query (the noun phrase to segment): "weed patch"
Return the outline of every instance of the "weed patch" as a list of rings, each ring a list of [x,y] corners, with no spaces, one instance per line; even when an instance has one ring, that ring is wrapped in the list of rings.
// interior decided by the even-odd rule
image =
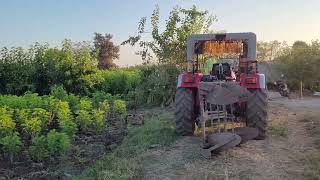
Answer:
[[[127,136],[119,147],[112,153],[107,155],[85,171],[79,178],[80,179],[138,179],[142,173],[142,169],[141,162],[144,152],[150,148],[155,144],[161,147],[168,146],[172,144],[176,140],[177,136],[176,136],[173,124],[173,115],[171,112],[167,112],[163,110],[151,110],[145,113],[145,125],[142,127],[130,127],[129,132]]]
[[[279,124],[271,124],[268,128],[269,133],[274,136],[283,137],[287,137],[288,135],[288,128],[285,127]]]
[[[320,114],[318,113],[307,113],[301,121],[306,123],[305,124],[306,129],[312,138],[314,139],[313,142],[315,146],[315,151],[308,154],[305,159],[307,165],[308,165],[305,171],[308,178],[311,179],[320,179],[320,131]]]

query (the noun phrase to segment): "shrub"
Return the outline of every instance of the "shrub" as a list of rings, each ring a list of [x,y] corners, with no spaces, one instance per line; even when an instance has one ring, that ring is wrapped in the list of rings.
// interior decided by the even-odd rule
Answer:
[[[111,102],[115,100],[115,96],[112,96],[111,94],[103,92],[96,92],[92,94],[92,99],[94,108],[95,107],[99,107],[100,103],[101,103],[106,100],[110,101]]]
[[[12,111],[5,107],[0,107],[0,134],[3,136],[10,134],[15,131],[15,128],[16,124],[13,120],[12,115]]]
[[[56,98],[56,99],[65,100],[67,98],[68,94],[66,90],[65,90],[63,86],[62,86],[54,85],[56,86],[51,87],[50,95]]]
[[[54,157],[58,157],[63,156],[70,147],[71,146],[69,137],[64,133],[58,132],[54,131],[56,130],[51,130],[48,134],[47,136],[48,150],[50,156]]]
[[[88,99],[81,99],[80,102],[79,106],[79,110],[87,110],[87,111],[92,109],[92,102]]]
[[[15,112],[15,119],[17,123],[22,124],[26,121],[25,120],[29,119],[30,118],[31,110],[29,109],[22,108],[24,109],[16,109]]]
[[[13,156],[20,152],[22,144],[20,138],[17,134],[18,133],[13,133],[12,135],[8,135],[2,138],[1,137],[0,143],[2,146],[2,150],[10,155],[10,161],[13,162]]]
[[[32,139],[32,144],[29,149],[29,155],[32,160],[37,161],[42,161],[48,158],[49,157],[48,150],[47,140],[45,136],[39,136]]]
[[[95,130],[99,132],[103,131],[103,130],[105,127],[105,112],[101,110],[94,109],[92,112],[92,125]]]
[[[114,106],[114,110],[117,116],[118,115],[120,118],[124,118],[127,114],[125,101],[119,100],[115,100],[113,106]]]
[[[50,118],[50,113],[45,110],[46,109],[38,108],[34,108],[31,116],[34,118],[38,118],[39,119],[41,123],[41,127],[44,129],[46,129],[49,124],[51,119]]]
[[[71,109],[70,111],[69,105],[67,102],[59,101],[57,104],[57,116],[59,123],[60,128],[61,126],[62,131],[66,133],[67,135],[72,136],[77,130],[76,124],[73,122],[73,118],[71,114]]]
[[[158,105],[169,105],[173,100],[176,88],[176,81],[179,74],[179,69],[175,65],[167,64],[157,66],[153,65],[151,66],[147,65],[140,68],[140,79],[139,86],[137,86],[135,94],[132,94],[136,97],[139,104]]]
[[[42,128],[41,129],[42,125],[41,120],[37,117],[33,117],[33,118],[23,121],[25,122],[21,125],[23,126],[25,131],[32,136],[38,135],[41,132]]]
[[[133,70],[121,69],[115,69],[113,70],[105,71],[101,71],[101,76],[103,77],[103,81],[100,81],[96,86],[96,91],[101,91],[112,94],[113,95],[124,95],[128,93],[128,91],[135,89],[138,83],[139,77],[139,75],[138,70],[134,69]]]
[[[102,102],[101,101],[99,109],[105,113],[107,115],[108,114],[110,110],[110,106],[107,100],[106,100]]]
[[[86,130],[88,129],[91,122],[91,118],[90,111],[83,110],[79,110],[78,113],[78,115],[76,119],[77,119],[78,124],[82,130]]]
[[[90,112],[92,109],[92,102],[90,100],[82,99],[84,100],[80,100],[79,109],[77,115],[78,115],[76,119],[78,123],[82,130],[86,130],[88,129],[91,122],[91,117]]]
[[[76,107],[79,103],[80,99],[79,97],[72,94],[68,94],[66,90],[62,87],[64,86],[55,86],[51,88],[51,90],[50,95],[59,100],[68,102],[71,107],[71,108],[74,112],[76,109]]]

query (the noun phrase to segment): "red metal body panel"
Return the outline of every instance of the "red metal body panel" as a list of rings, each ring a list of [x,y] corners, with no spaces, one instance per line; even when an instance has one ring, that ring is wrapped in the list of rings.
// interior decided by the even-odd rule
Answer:
[[[178,81],[178,87],[191,88],[198,88],[200,86],[200,82],[202,77],[202,73],[184,73],[179,76],[180,86]]]
[[[247,74],[246,73],[242,73],[241,75],[240,73],[240,84],[243,88],[250,89],[259,89],[260,87],[260,79],[259,74],[255,73],[251,73]],[[255,79],[256,81],[256,83],[247,83],[247,79],[248,80],[251,79]]]

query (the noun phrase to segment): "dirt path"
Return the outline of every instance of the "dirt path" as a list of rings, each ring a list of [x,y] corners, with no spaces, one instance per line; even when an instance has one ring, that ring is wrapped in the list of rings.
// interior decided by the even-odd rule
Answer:
[[[302,101],[298,100],[290,100],[279,97],[272,97],[269,104],[269,125],[275,130],[270,130],[267,139],[262,141],[250,141],[245,144],[222,153],[210,160],[204,159],[199,152],[201,141],[201,137],[184,137],[180,139],[171,147],[165,150],[161,149],[149,151],[143,160],[144,170],[144,179],[239,179],[243,180],[250,179],[306,179],[304,171],[306,166],[300,161],[306,151],[312,150],[312,138],[308,137],[302,119],[305,112],[320,109],[320,99],[312,99],[310,104],[308,99]]]

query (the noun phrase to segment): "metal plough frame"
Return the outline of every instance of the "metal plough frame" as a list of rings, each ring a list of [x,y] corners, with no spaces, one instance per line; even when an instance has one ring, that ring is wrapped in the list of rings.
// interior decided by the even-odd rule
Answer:
[[[200,112],[199,121],[201,125],[201,131],[204,143],[205,145],[206,141],[205,123],[209,120],[211,121],[211,126],[214,127],[216,123],[218,125],[217,130],[219,134],[221,131],[221,119],[223,119],[223,122],[224,126],[223,131],[226,132],[227,130],[227,125],[228,119],[231,120],[232,126],[232,132],[234,132],[233,126],[234,128],[235,117],[233,114],[233,107],[232,105],[237,102],[238,102],[238,98],[233,98],[233,100],[229,101],[219,102],[212,104],[206,101],[207,97],[212,93],[218,92],[213,89],[222,88],[221,85],[224,82],[201,82],[200,89],[199,97],[200,103]],[[230,104],[230,113],[228,114],[227,110],[227,106],[229,106]],[[217,96],[224,96],[221,94],[217,94]]]

